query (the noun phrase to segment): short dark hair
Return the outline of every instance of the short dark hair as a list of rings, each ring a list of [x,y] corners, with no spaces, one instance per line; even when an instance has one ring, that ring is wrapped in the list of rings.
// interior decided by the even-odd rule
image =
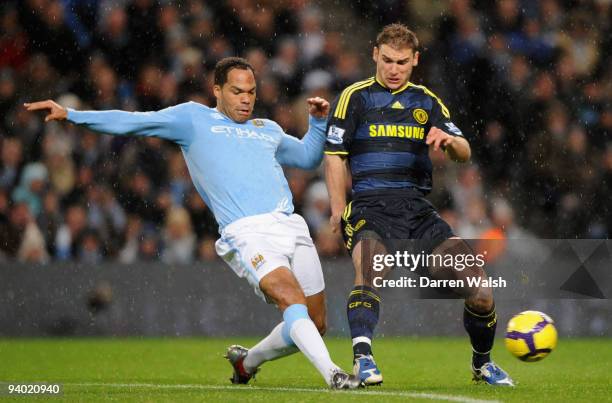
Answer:
[[[376,47],[380,48],[384,43],[394,48],[399,49],[407,47],[416,52],[419,48],[419,42],[415,33],[409,29],[404,24],[398,23],[394,23],[385,26],[377,36],[376,41]]]
[[[229,71],[233,69],[251,70],[254,75],[254,70],[252,66],[246,59],[238,57],[227,57],[220,60],[216,65],[214,71],[214,84],[216,85],[223,86],[227,82],[228,76]]]

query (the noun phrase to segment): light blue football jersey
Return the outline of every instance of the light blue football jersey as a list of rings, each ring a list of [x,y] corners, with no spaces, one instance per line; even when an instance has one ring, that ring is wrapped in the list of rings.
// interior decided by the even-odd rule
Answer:
[[[240,218],[272,212],[293,213],[292,196],[281,165],[309,169],[315,169],[322,160],[325,137],[326,119],[316,119],[310,116],[310,129],[302,141],[286,134],[276,122],[265,119],[253,119],[243,123],[237,123],[215,109],[193,102],[188,102],[155,112],[95,111],[76,111],[68,108],[68,121],[98,132],[119,135],[153,136],[173,141],[180,146],[195,187],[205,202],[211,209],[221,229]]]

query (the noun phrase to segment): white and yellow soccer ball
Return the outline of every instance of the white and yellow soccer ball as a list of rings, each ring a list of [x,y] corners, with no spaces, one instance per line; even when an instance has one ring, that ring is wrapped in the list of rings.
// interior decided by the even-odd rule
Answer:
[[[523,361],[529,362],[533,362],[541,360],[550,354],[555,348],[557,344],[557,331],[551,318],[547,315],[538,311],[525,311],[516,315],[509,321],[505,338],[505,345],[511,354]]]

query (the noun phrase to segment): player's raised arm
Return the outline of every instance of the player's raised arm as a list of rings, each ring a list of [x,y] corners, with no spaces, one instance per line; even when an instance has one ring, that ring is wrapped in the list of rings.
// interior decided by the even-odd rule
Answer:
[[[75,124],[80,125],[97,132],[115,135],[132,135],[157,137],[173,141],[183,146],[188,146],[193,134],[191,118],[188,111],[189,103],[174,106],[155,112],[129,112],[117,110],[99,111],[76,111],[62,106],[51,100],[23,104],[28,111],[46,110],[48,112],[45,118],[45,122],[66,120]]]
[[[319,97],[307,99],[310,114],[309,121],[310,128],[302,140],[296,138],[285,134],[282,139],[277,152],[277,158],[280,164],[305,169],[313,169],[319,166],[322,159],[325,140],[325,132],[326,120],[330,107],[329,102],[324,99]]]

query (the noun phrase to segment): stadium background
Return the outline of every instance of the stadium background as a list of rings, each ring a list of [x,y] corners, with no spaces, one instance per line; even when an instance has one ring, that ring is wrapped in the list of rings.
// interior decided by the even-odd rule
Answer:
[[[118,283],[94,283],[81,274],[71,284],[65,267],[103,275],[104,267],[125,269],[127,278],[137,281],[135,273],[160,260],[170,272],[180,265],[216,272],[207,277],[212,283],[232,273],[220,266],[213,249],[218,230],[209,211],[194,190],[178,147],[161,140],[103,136],[66,124],[43,124],[42,116],[24,112],[22,102],[50,98],[79,109],[155,110],[190,99],[213,106],[211,75],[215,62],[223,56],[244,55],[255,67],[258,79],[258,98],[255,115],[276,120],[286,131],[299,137],[307,129],[305,98],[317,94],[331,100],[344,86],[373,74],[370,42],[383,24],[400,20],[415,29],[423,45],[421,60],[412,81],[428,86],[444,100],[457,124],[467,133],[474,152],[474,162],[465,166],[448,163],[441,154],[433,154],[435,189],[430,198],[459,235],[468,238],[608,238],[612,230],[612,136],[611,6],[609,1],[516,0],[484,1],[429,1],[333,2],[298,0],[274,1],[182,1],[27,0],[3,2],[0,8],[0,278],[4,286],[4,334],[73,334],[75,328],[57,319],[49,326],[31,332],[15,322],[19,308],[44,314],[55,292],[44,293],[47,284],[61,284],[57,301],[67,297],[64,309],[88,316],[106,296],[130,291]],[[327,226],[329,207],[321,170],[312,173],[291,169],[287,172],[297,212],[305,216],[321,256],[346,271],[341,276],[327,270],[327,279],[345,278],[350,267],[340,241]],[[596,335],[609,334],[610,303],[597,301],[552,303],[542,305],[564,315],[569,333]],[[329,306],[330,316],[342,322],[343,301]],[[415,319],[416,327],[400,330],[409,335],[433,322]],[[173,334],[154,327],[126,333]],[[169,320],[185,318],[179,309],[169,312]],[[168,300],[171,305],[181,298],[180,289]],[[135,295],[122,308],[127,312],[134,303]],[[454,327],[444,333],[460,334],[460,325]],[[580,319],[591,323],[576,331]],[[107,327],[94,334],[113,334]],[[448,312],[439,325],[455,315]],[[36,283],[36,294],[26,285]],[[238,287],[237,279],[227,287]]]

